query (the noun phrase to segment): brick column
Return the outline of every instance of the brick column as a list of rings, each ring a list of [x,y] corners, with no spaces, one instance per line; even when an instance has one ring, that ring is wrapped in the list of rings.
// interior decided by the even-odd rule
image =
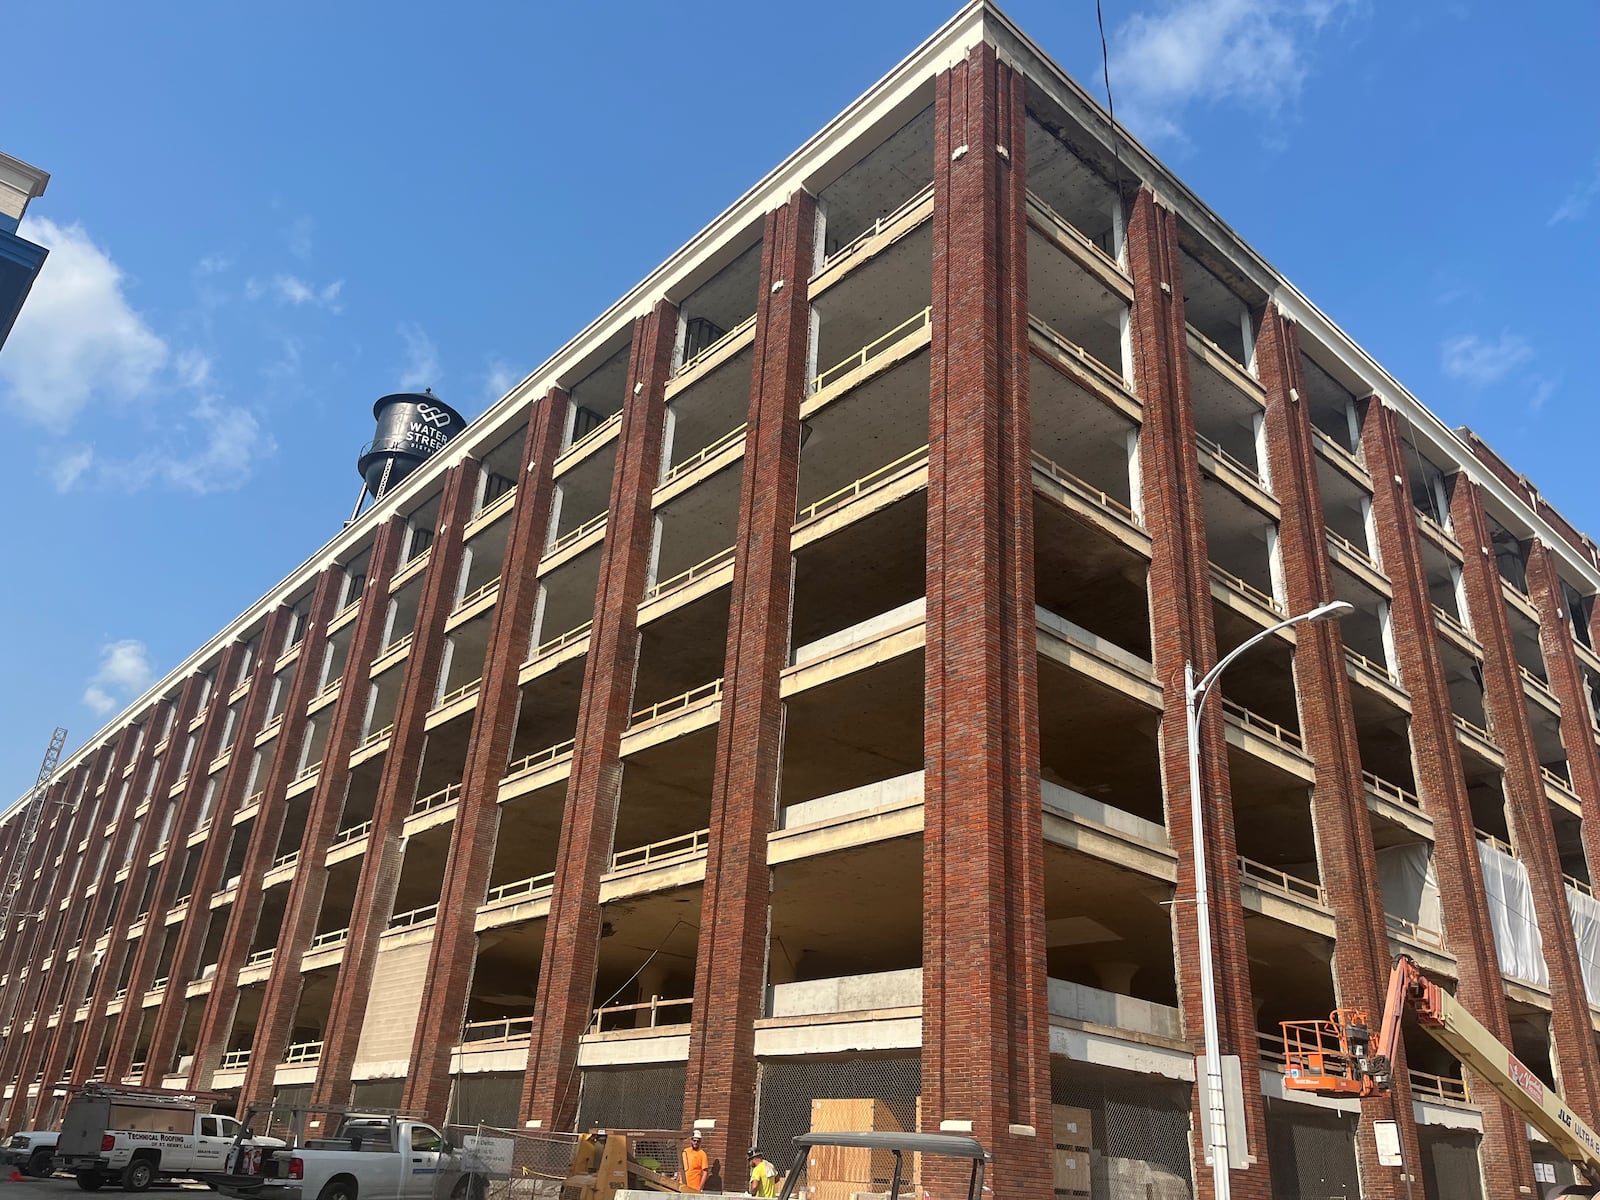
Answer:
[[[67,913],[68,927],[80,926],[74,947],[79,953],[61,966],[65,973],[63,1016],[55,1031],[37,1027],[24,1047],[21,1058],[23,1075],[31,1080],[30,1067],[42,1056],[41,1070],[52,1083],[61,1079],[74,1023],[73,1016],[83,1000],[95,960],[92,947],[109,911],[111,888],[105,885],[112,873],[120,839],[114,836],[103,863],[98,860],[97,838],[85,852],[88,862],[78,871],[73,902]],[[116,739],[104,793],[97,790],[86,801],[86,808],[93,808],[93,831],[110,823],[102,820],[104,805],[113,804],[122,784],[121,773],[131,757],[138,728],[130,723]],[[4,1119],[10,1128],[29,1127],[32,1107],[25,1097],[26,1088],[21,1084]],[[93,896],[84,895],[90,886],[98,885]],[[117,832],[122,835],[128,827],[123,826]],[[105,760],[97,755],[96,766]],[[100,875],[90,878],[98,868]]]
[[[1049,1037],[1044,928],[1043,845],[1038,773],[1037,672],[1028,350],[1024,80],[985,43],[938,77],[936,87],[925,676],[922,1089],[924,1121],[971,1120],[974,1134],[994,1153],[996,1192],[1047,1195],[1052,1185]],[[1016,1126],[1032,1126],[1037,1136],[1017,1136]]]
[[[1390,957],[1341,628],[1335,620],[1298,626],[1294,670],[1302,738],[1316,770],[1311,802],[1321,881],[1335,912],[1333,974],[1338,1004],[1381,1014],[1390,970]],[[1279,540],[1289,613],[1299,614],[1337,598],[1326,535],[1326,524],[1309,413],[1301,398],[1308,395],[1295,327],[1269,302],[1257,338],[1257,363],[1266,394],[1266,444],[1272,487],[1281,505]],[[1422,1160],[1403,1051],[1397,1058],[1393,1093],[1362,1102],[1358,1150],[1363,1196],[1401,1198],[1408,1192],[1401,1168],[1379,1166],[1372,1121],[1396,1120],[1405,1134],[1405,1162],[1419,1179]]]
[[[345,571],[336,564],[326,567],[317,579],[278,734],[279,744],[267,779],[228,922],[196,1044],[189,1080],[190,1088],[206,1088],[223,1057],[237,1010],[237,978],[250,952],[264,903],[261,880],[273,861],[285,818],[287,789],[294,776],[309,721],[306,710],[318,685],[319,668],[326,647],[328,622],[335,613]],[[273,665],[263,661],[261,668],[273,673]]]
[[[326,856],[338,828],[350,782],[349,758],[360,740],[369,703],[371,665],[380,651],[386,625],[390,582],[396,569],[406,529],[404,517],[393,515],[378,529],[369,560],[367,589],[353,627],[339,694],[333,705],[322,764],[310,801],[295,867],[240,1094],[240,1107],[271,1102],[277,1070],[289,1045],[301,994],[301,960],[316,931],[327,880]],[[261,846],[268,862],[275,861],[277,835],[273,847]]]
[[[217,755],[229,705],[224,680],[234,679],[245,647],[237,641],[223,650],[216,672],[217,683],[196,742],[187,784],[182,791],[169,835],[168,853],[160,865],[148,907],[151,918],[137,948],[128,984],[128,1000],[113,1029],[106,1079],[119,1081],[129,1070],[145,1014],[139,1003],[151,982],[167,931],[159,920],[169,909],[187,857],[184,841],[205,791],[209,765]],[[147,819],[153,821],[165,793],[158,793]],[[185,729],[174,725],[174,741]],[[169,757],[176,747],[168,746]],[[184,979],[175,984],[181,990]],[[150,1065],[147,1053],[146,1075]]]
[[[1178,860],[1177,902],[1172,907],[1181,1013],[1198,1051],[1202,1017],[1186,734],[1184,663],[1193,662],[1197,677],[1216,663],[1213,603],[1189,373],[1181,259],[1175,215],[1144,189],[1134,199],[1128,234],[1128,258],[1134,285],[1132,324],[1137,387],[1145,405],[1140,450],[1145,522],[1153,538],[1149,591],[1154,673],[1165,689],[1160,748],[1167,828]],[[1258,1087],[1259,1047],[1254,1018],[1222,708],[1214,702],[1205,711],[1200,748],[1220,1048],[1223,1055],[1239,1055],[1242,1070],[1248,1151],[1258,1160],[1251,1169],[1231,1172],[1233,1195],[1264,1200],[1271,1194],[1264,1103]],[[1204,1167],[1205,1119],[1199,1087],[1195,1088],[1193,1133],[1199,1197],[1211,1195],[1211,1173]]]
[[[1529,546],[1526,566],[1529,592],[1540,617],[1540,641],[1550,685],[1562,708],[1560,728],[1572,782],[1582,807],[1581,835],[1592,881],[1600,865],[1600,754],[1591,722],[1586,683],[1576,655],[1570,617],[1553,551],[1536,537]]]
[[[537,567],[546,545],[553,488],[552,473],[565,428],[569,402],[566,392],[554,389],[531,406],[482,681],[476,707],[421,1001],[403,1105],[443,1120],[449,1101],[451,1049],[463,1026],[477,945],[475,918],[488,888],[499,816],[498,793],[513,743],[520,700],[520,668],[528,658],[539,589]],[[327,1094],[339,1081],[330,1074],[321,1101],[337,1102]],[[351,946],[362,930],[353,926]]]
[[[8,969],[14,974],[25,961],[30,967],[27,980],[12,980],[6,1024],[12,1028],[0,1051],[0,1087],[20,1070],[17,1092],[24,1093],[49,1039],[48,1024],[53,998],[60,994],[62,979],[70,969],[61,933],[68,914],[61,901],[78,895],[71,885],[78,857],[76,846],[87,830],[92,805],[81,803],[99,756],[92,756],[73,771],[61,786],[62,804],[68,796],[77,796],[77,808],[59,819],[58,853],[64,855],[62,866],[46,876],[51,885],[40,910],[44,914],[36,929],[37,935],[27,953],[5,954]],[[25,1035],[22,1027],[32,1014],[34,1029]],[[45,956],[52,960],[48,972],[38,969]],[[57,1028],[71,1023],[64,1009]],[[0,1109],[11,1107],[0,1101]]]
[[[1435,866],[1445,938],[1457,961],[1458,999],[1502,1044],[1511,1045],[1511,1030],[1476,842],[1475,829],[1441,657],[1396,414],[1375,397],[1368,399],[1362,430],[1363,455],[1374,485],[1373,508],[1379,555],[1393,590],[1391,621],[1400,674],[1412,700],[1411,749],[1418,794],[1433,825]],[[1535,1194],[1531,1152],[1522,1119],[1487,1087],[1473,1091],[1483,1110],[1484,1134],[1481,1158],[1486,1195],[1497,1197]]]
[[[147,1051],[144,1085],[159,1086],[176,1051],[187,1006],[186,985],[195,979],[203,964],[199,963],[212,917],[208,903],[220,883],[230,847],[232,818],[245,794],[255,751],[254,743],[264,724],[278,659],[290,625],[291,609],[281,605],[265,618],[250,683],[241,708],[233,756],[221,776],[210,820],[214,835],[205,840],[192,884],[189,910],[181,924],[169,975],[172,982],[164,994]]]
[[[1566,1102],[1588,1123],[1600,1116],[1600,1057],[1596,1048],[1546,790],[1531,724],[1488,522],[1476,484],[1462,473],[1455,478],[1451,496],[1451,516],[1464,551],[1463,582],[1472,624],[1484,648],[1483,670],[1485,704],[1494,736],[1505,756],[1504,786],[1516,852],[1527,871],[1552,992],[1553,1065]]]
[[[799,409],[806,387],[810,321],[807,281],[812,270],[816,207],[811,195],[799,191],[765,220],[750,399],[730,609],[730,627],[710,810],[710,829],[683,1113],[688,1119],[714,1119],[708,1151],[728,1165],[737,1163],[738,1147],[752,1143],[756,1074],[754,1023],[764,1014],[770,895],[767,842],[776,806],[782,756],[781,672],[787,661],[792,583],[791,537],[799,476]]]
[[[601,923],[598,884],[611,856],[621,780],[620,741],[628,723],[638,648],[637,611],[646,586],[653,541],[652,491],[657,484],[664,423],[664,387],[671,368],[678,318],[676,307],[662,300],[651,313],[635,321],[621,428],[587,661],[535,1006],[535,1017],[521,1104],[523,1120],[541,1120],[545,1129],[569,1129],[575,1121],[578,1096],[576,1081],[578,1042],[590,1020]]]
[[[351,928],[337,975],[316,1078],[316,1100],[336,1105],[350,1102],[351,1078],[382,936],[392,911],[403,863],[402,828],[415,800],[426,742],[425,720],[436,696],[446,640],[444,629],[457,593],[463,555],[463,530],[470,517],[480,471],[476,460],[466,459],[447,473],[435,531],[389,747],[385,759],[351,916]],[[307,939],[315,934],[315,924],[306,928]]]
[[[46,788],[43,811],[32,848],[19,848],[19,852],[36,861],[38,866],[25,866],[11,920],[12,930],[0,944],[0,966],[9,976],[0,1001],[0,1025],[25,1023],[34,1013],[44,975],[38,967],[54,946],[54,939],[46,935],[60,915],[56,907],[62,871],[54,866],[54,860],[64,852],[73,820],[65,810],[73,790],[83,778],[83,766],[69,772],[60,772]],[[0,870],[9,871],[11,863],[6,863]]]
[[[101,1046],[109,1039],[111,1028],[104,1012],[117,991],[118,980],[130,948],[125,934],[138,915],[148,858],[153,851],[157,830],[152,815],[177,778],[184,755],[181,748],[189,724],[196,714],[205,680],[198,673],[185,680],[176,707],[176,714],[157,768],[152,763],[153,742],[168,703],[159,700],[153,708],[145,743],[131,781],[126,810],[119,817],[119,842],[124,824],[129,826],[132,848],[128,878],[110,918],[111,935],[89,1003],[89,1010],[72,1069],[71,1081],[76,1085],[86,1081],[96,1066]],[[149,790],[150,806],[142,819],[135,821],[132,815],[143,801],[142,781],[153,772],[153,787]],[[102,877],[102,888],[113,889],[120,860],[114,852]],[[138,998],[130,992],[123,1005],[137,1005]],[[107,1068],[106,1081],[118,1082]],[[141,938],[149,935],[149,920]]]

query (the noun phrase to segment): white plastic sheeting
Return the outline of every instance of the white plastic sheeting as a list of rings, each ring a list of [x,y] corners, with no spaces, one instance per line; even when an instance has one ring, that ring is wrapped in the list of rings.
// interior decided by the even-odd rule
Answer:
[[[1385,913],[1411,922],[1422,928],[1437,931],[1442,929],[1439,904],[1438,888],[1430,849],[1425,843],[1387,848],[1375,852]]]
[[[1500,968],[1505,975],[1548,988],[1549,978],[1542,950],[1542,940],[1535,916],[1526,868],[1516,859],[1479,840],[1477,845]]]
[[[1600,900],[1569,886],[1565,888],[1580,960],[1586,994],[1591,1005],[1600,1005]]]

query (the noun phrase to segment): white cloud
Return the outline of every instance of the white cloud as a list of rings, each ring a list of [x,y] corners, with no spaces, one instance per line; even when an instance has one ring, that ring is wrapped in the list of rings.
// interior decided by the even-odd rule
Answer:
[[[95,713],[103,716],[142,693],[154,678],[154,671],[149,661],[147,647],[138,639],[125,639],[102,646],[100,665],[88,681],[82,700]]]
[[[245,408],[224,404],[212,395],[201,395],[192,409],[172,423],[162,444],[130,459],[96,464],[96,479],[121,491],[134,492],[155,486],[201,495],[235,489],[248,479],[256,460],[276,453],[276,441],[262,429],[255,415]]]
[[[501,399],[522,378],[508,363],[496,358],[490,360],[485,376],[485,388],[488,400],[492,403]]]
[[[50,248],[49,256],[18,319],[0,361],[0,398],[26,419],[57,432],[64,431],[84,408],[98,399],[122,403],[142,396],[169,359],[169,347],[131,306],[123,292],[123,272],[79,224],[60,226],[44,218],[29,218],[22,234]]]
[[[1548,220],[1546,225],[1553,226],[1565,222],[1583,220],[1596,199],[1600,197],[1600,159],[1597,159],[1587,177],[1575,184]]]
[[[396,329],[405,344],[405,357],[399,372],[398,386],[405,389],[418,389],[432,385],[439,379],[440,371],[437,347],[417,322],[402,322]]]
[[[1192,103],[1230,101],[1249,104],[1255,111],[1278,112],[1298,98],[1309,72],[1313,41],[1349,4],[1348,0],[1167,0],[1158,11],[1136,13],[1123,24],[1111,41],[1110,78],[1119,118],[1146,139],[1181,138],[1180,114]]]
[[[281,300],[294,305],[310,304],[337,313],[342,312],[342,307],[336,303],[343,286],[343,280],[337,280],[319,288],[293,275],[281,274],[273,278],[272,285]]]
[[[57,491],[64,493],[70,490],[91,466],[94,456],[93,447],[83,446],[68,452],[50,467],[50,473],[53,484]]]
[[[1534,381],[1534,388],[1529,398],[1529,410],[1537,415],[1542,410],[1558,389],[1560,381],[1558,378],[1540,377]]]
[[[1462,380],[1470,385],[1480,387],[1498,382],[1520,367],[1532,361],[1535,356],[1532,346],[1521,336],[1507,332],[1492,342],[1471,334],[1458,335],[1446,339],[1441,345],[1441,370],[1448,377]]]
[[[232,259],[220,253],[213,253],[202,257],[196,265],[194,273],[198,276],[207,276],[224,272],[232,267]]]

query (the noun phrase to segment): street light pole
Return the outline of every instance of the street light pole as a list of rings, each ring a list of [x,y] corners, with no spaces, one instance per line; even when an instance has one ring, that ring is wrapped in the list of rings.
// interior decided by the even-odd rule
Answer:
[[[1219,675],[1241,654],[1278,631],[1300,623],[1341,618],[1355,609],[1350,603],[1336,600],[1276,623],[1243,642],[1196,682],[1193,661],[1185,662],[1186,725],[1193,851],[1192,855],[1206,1069],[1202,1110],[1205,1120],[1206,1144],[1212,1167],[1214,1200],[1230,1200],[1231,1194],[1214,967],[1202,791],[1199,733],[1202,707]]]

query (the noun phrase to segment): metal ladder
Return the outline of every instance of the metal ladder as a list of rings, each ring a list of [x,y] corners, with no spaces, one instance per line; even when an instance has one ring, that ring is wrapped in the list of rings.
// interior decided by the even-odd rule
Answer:
[[[21,890],[28,860],[28,854],[36,838],[45,808],[48,784],[57,767],[68,732],[64,727],[56,727],[44,756],[36,784],[22,818],[22,827],[0,897],[0,945],[9,934],[16,902]]]

